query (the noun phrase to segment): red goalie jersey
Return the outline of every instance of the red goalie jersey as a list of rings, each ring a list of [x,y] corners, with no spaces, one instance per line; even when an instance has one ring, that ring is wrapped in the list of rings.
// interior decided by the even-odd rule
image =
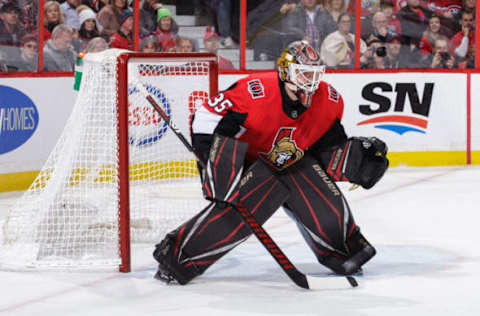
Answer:
[[[253,161],[262,158],[278,169],[286,168],[302,158],[306,150],[320,139],[336,122],[341,120],[343,113],[343,99],[334,88],[325,82],[321,82],[313,97],[311,106],[307,109],[290,104],[283,85],[276,72],[251,75],[239,81],[227,90],[210,99],[195,115],[193,126],[193,133],[212,134],[217,129],[219,124],[228,125],[232,120],[241,127],[235,134],[235,138],[248,143],[247,161]],[[233,117],[231,119],[222,119],[225,115]]]

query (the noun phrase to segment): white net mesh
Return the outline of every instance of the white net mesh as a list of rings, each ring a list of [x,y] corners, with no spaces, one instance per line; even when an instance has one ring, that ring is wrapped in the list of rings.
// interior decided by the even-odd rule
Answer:
[[[119,253],[119,211],[117,113],[117,57],[121,51],[110,50],[105,52],[87,55],[84,62],[82,85],[73,111],[58,142],[39,175],[30,188],[11,210],[3,226],[0,248],[0,267],[10,269],[42,268],[49,269],[88,269],[117,268],[121,261]],[[198,211],[203,204],[200,185],[193,155],[188,152],[146,100],[144,96],[130,81],[140,82],[170,116],[185,136],[189,135],[188,123],[192,113],[208,96],[210,84],[209,61],[180,61],[172,55],[171,59],[131,58],[128,63],[129,89],[128,93],[130,221],[131,240],[135,242],[156,243],[170,230],[175,228]]]

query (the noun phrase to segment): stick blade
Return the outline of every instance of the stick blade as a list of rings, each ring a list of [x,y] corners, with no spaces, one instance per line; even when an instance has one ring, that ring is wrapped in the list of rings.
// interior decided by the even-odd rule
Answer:
[[[342,276],[337,276],[319,277],[308,275],[306,276],[308,283],[308,285],[311,290],[332,290],[347,289],[359,286],[355,278],[351,276],[347,276],[346,279]]]

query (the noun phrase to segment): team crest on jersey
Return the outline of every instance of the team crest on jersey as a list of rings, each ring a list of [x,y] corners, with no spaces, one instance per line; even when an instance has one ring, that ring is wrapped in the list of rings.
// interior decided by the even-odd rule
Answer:
[[[265,95],[264,89],[263,85],[259,79],[253,79],[255,80],[248,81],[248,89],[253,99],[260,98],[264,97]]]
[[[338,93],[332,86],[328,85],[328,99],[330,100],[338,103],[339,96]]]
[[[278,131],[273,142],[272,147],[269,153],[259,153],[261,157],[270,162],[275,168],[280,169],[286,168],[302,158],[304,154],[302,150],[297,147],[295,140],[292,139],[293,131],[294,133],[295,128],[289,127],[281,127]]]

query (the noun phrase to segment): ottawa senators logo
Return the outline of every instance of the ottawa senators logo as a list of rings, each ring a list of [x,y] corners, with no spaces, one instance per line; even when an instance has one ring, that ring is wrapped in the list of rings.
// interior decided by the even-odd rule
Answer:
[[[275,168],[280,169],[286,168],[302,158],[304,154],[304,152],[298,148],[295,142],[292,138],[292,135],[295,129],[291,127],[283,127],[279,129],[273,142],[272,147],[269,153],[259,153],[261,157],[270,162]]]

